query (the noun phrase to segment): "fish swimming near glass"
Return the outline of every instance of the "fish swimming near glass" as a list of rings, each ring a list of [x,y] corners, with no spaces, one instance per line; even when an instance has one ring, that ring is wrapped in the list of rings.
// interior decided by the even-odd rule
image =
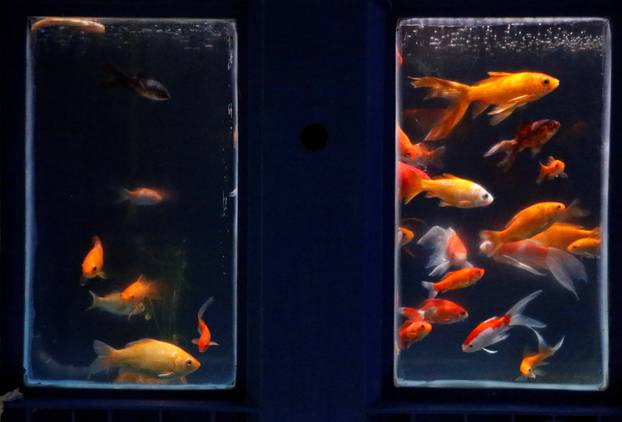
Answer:
[[[100,84],[105,87],[124,87],[131,90],[138,95],[144,98],[154,101],[166,101],[171,99],[171,95],[168,89],[160,82],[152,78],[148,78],[141,74],[132,75],[123,71],[116,66],[106,65],[105,70],[111,77]]]

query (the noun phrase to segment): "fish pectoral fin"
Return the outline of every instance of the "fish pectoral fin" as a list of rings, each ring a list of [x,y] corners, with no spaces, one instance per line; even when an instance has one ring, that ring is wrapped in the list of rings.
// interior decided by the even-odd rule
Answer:
[[[535,369],[534,372],[535,375],[538,376],[542,376],[546,375],[546,371],[544,371],[540,369]]]
[[[162,373],[157,375],[158,378],[168,378],[174,375],[174,372],[165,372],[167,373]]]
[[[494,115],[491,119],[490,121],[490,125],[495,126],[502,122],[504,120],[512,114],[516,108],[516,106],[512,106],[512,107],[507,109],[504,111]]]
[[[219,346],[219,343],[212,341],[207,345],[212,346]]]
[[[199,339],[193,339],[191,340],[192,344],[198,345]]]
[[[568,178],[568,174],[564,172],[561,172],[558,176],[561,178]]]
[[[103,279],[107,279],[107,276],[105,272],[104,271],[100,271],[97,275],[98,277]]]
[[[497,350],[493,350],[485,348],[483,348],[481,349],[487,353],[491,354],[495,354],[499,352]]]
[[[179,378],[180,383],[183,384],[188,384],[187,378],[184,376],[183,376]]]
[[[438,205],[440,207],[449,207],[452,205],[444,201],[440,201]]]
[[[495,337],[491,343],[488,345],[492,345],[500,342],[503,341],[509,337],[509,334],[506,333],[506,334],[499,335]]]
[[[489,106],[489,104],[482,102],[474,102],[472,108],[472,118],[474,119],[484,112]]]

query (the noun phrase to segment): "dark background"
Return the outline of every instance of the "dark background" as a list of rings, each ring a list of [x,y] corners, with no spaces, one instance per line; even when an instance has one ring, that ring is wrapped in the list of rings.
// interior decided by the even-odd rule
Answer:
[[[595,414],[616,422],[621,383],[620,346],[616,333],[622,317],[618,305],[622,294],[615,282],[620,272],[615,239],[620,229],[617,219],[618,198],[612,193],[610,207],[611,259],[611,387],[604,393],[529,392],[521,391],[395,389],[392,384],[393,234],[393,165],[394,86],[393,75],[395,22],[398,16],[611,16],[614,46],[613,59],[611,193],[617,189],[618,121],[620,92],[615,71],[619,66],[620,22],[611,1],[488,2],[466,1],[296,1],[257,1],[109,2],[12,2],[3,15],[2,36],[2,164],[2,268],[0,384],[3,392],[21,384],[21,351],[23,296],[23,241],[24,25],[26,15],[236,17],[240,31],[240,77],[240,364],[237,388],[230,392],[184,393],[97,392],[81,390],[24,389],[27,399],[8,405],[7,420],[51,420],[51,415],[68,420],[242,420],[258,418],[269,421],[415,420],[465,420],[465,415],[494,414],[488,420],[512,420],[510,415],[543,415],[513,420],[549,421],[552,415],[585,416],[569,420],[597,420]],[[300,143],[300,129],[313,122],[321,123],[329,133],[326,147],[312,152]],[[484,420],[470,415],[469,421]]]

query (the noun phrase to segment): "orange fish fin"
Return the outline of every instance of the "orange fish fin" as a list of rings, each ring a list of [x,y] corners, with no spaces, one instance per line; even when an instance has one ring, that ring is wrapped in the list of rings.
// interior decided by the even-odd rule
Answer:
[[[490,120],[490,125],[495,126],[502,122],[503,121],[513,113],[517,106],[513,105],[509,107],[504,107],[503,110],[496,113],[493,116]],[[487,114],[491,115],[492,111]]]
[[[129,347],[145,343],[153,342],[154,340],[150,338],[141,338],[143,339],[136,340],[132,342],[127,343],[125,347]]]
[[[474,102],[472,108],[472,118],[474,119],[484,112],[489,106],[489,104],[483,102],[477,101],[479,102]]]
[[[486,73],[492,78],[496,78],[510,76],[514,74],[515,73],[509,72],[503,72],[491,71]]]
[[[438,178],[453,179],[460,179],[460,178],[452,174],[448,173],[444,173]]]

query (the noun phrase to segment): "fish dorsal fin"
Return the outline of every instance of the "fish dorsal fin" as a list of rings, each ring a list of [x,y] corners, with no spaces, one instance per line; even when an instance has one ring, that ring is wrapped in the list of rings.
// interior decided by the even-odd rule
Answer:
[[[149,338],[143,338],[126,344],[125,348],[129,347],[134,346],[145,343],[152,342],[158,341],[150,338]]]
[[[485,323],[486,323],[494,320],[498,318],[497,316],[492,316],[494,317],[491,317],[487,319],[484,321],[482,322]]]
[[[434,177],[434,179],[460,179],[460,178],[452,174],[448,173],[443,173],[442,175]]]
[[[504,72],[487,72],[488,78],[483,79],[476,82],[472,85],[480,85],[487,82],[493,81],[500,78],[506,77],[512,75],[512,73]]]

